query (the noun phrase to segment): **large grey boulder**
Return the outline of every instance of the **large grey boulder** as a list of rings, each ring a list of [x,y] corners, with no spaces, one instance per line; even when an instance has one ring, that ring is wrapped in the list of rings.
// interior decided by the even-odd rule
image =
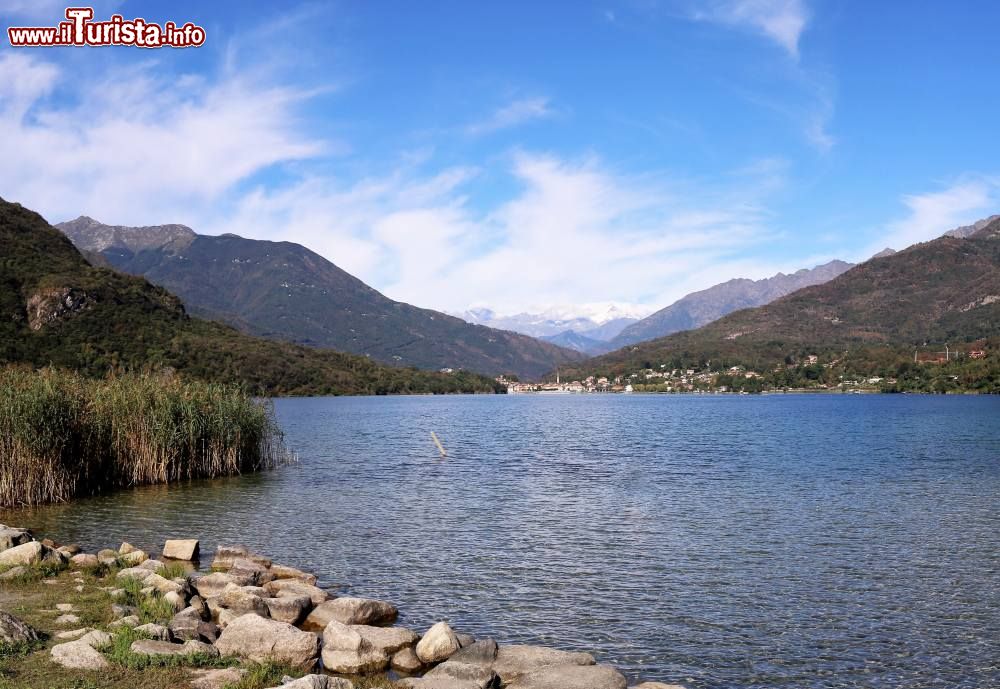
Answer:
[[[315,585],[318,578],[314,575],[292,567],[272,563],[268,569],[270,573],[274,576],[276,580],[289,579],[299,580],[310,585]]]
[[[154,623],[147,623],[134,628],[136,632],[141,633],[153,640],[168,641],[172,641],[172,634],[168,627]]]
[[[319,655],[320,647],[320,637],[313,633],[299,630],[289,624],[264,618],[254,614],[247,614],[230,621],[216,642],[216,646],[223,655],[239,657],[261,663],[269,661],[284,663],[308,670],[314,666]]]
[[[87,553],[79,553],[70,557],[70,565],[77,569],[90,569],[98,567],[99,561],[96,555]]]
[[[211,645],[195,640],[189,640],[182,644],[173,643],[168,641],[154,640],[138,640],[132,643],[130,649],[133,653],[150,656],[170,656],[191,655],[196,653],[215,656],[219,655],[219,651]]]
[[[29,625],[18,618],[6,612],[0,611],[0,642],[11,644],[29,643],[40,640],[40,634]]]
[[[500,677],[490,668],[485,666],[447,661],[428,671],[423,677],[430,679],[451,679],[473,684],[478,689],[500,689]]]
[[[14,527],[9,527],[0,523],[0,551],[4,551],[9,549],[32,541],[33,539],[31,532],[25,529]]]
[[[390,659],[390,666],[394,671],[410,674],[414,674],[420,671],[424,666],[416,655],[415,650],[411,647],[406,647],[394,653]]]
[[[238,668],[223,668],[221,669],[211,669],[193,670],[190,682],[191,689],[225,689],[225,687],[238,683],[247,672],[247,670]]]
[[[35,541],[30,541],[7,549],[0,553],[0,565],[15,566],[19,565],[28,566],[35,565],[41,563],[49,550],[42,543]]]
[[[212,569],[217,570],[229,570],[237,559],[244,559],[256,562],[266,568],[271,566],[271,560],[263,556],[250,552],[245,546],[235,546],[219,545],[217,549],[212,565]]]
[[[254,591],[229,583],[223,590],[218,601],[219,605],[238,614],[252,613],[264,617],[269,617],[268,607],[262,598]]]
[[[351,681],[344,678],[338,678],[317,674],[312,674],[296,679],[286,678],[286,681],[279,687],[275,687],[272,689],[354,689],[354,685]]]
[[[263,587],[271,596],[278,597],[291,596],[295,597],[303,595],[309,596],[312,605],[317,606],[330,598],[329,594],[325,591],[313,585],[297,579],[277,579],[273,581],[265,583]]]
[[[88,644],[78,640],[53,646],[50,653],[53,662],[64,667],[71,669],[96,671],[109,667],[109,663],[101,653]]]
[[[551,666],[591,666],[596,664],[595,659],[588,653],[580,653],[563,651],[546,647],[527,645],[500,645],[492,667],[500,676],[505,685],[510,683],[519,676]]]
[[[398,685],[410,689],[482,689],[475,681],[442,676],[436,677],[425,676],[418,678],[408,678],[401,680]]]
[[[237,558],[233,562],[227,573],[234,577],[246,582],[247,585],[261,586],[268,582],[273,580],[274,576],[269,572],[266,566],[257,561],[244,558]]]
[[[199,627],[203,622],[202,616],[195,607],[188,607],[174,615],[167,626],[174,638],[185,640],[192,639],[198,639],[200,635]]]
[[[196,539],[173,539],[165,541],[161,555],[162,557],[176,560],[189,561],[197,560],[199,553],[199,541]]]
[[[352,597],[345,597],[326,601],[317,606],[306,619],[302,626],[305,630],[322,631],[332,620],[347,625],[387,626],[392,624],[398,616],[398,610],[389,603],[377,600]]]
[[[212,598],[221,595],[226,586],[233,584],[240,586],[245,585],[246,582],[238,579],[227,573],[220,572],[216,572],[211,574],[200,577],[192,578],[191,583],[192,587],[197,591],[198,595],[204,599]]]
[[[420,635],[409,629],[401,627],[379,627],[364,625],[351,625],[350,628],[355,631],[373,648],[387,655],[391,655],[402,649],[412,647],[419,641]]]
[[[418,657],[422,662],[429,664],[444,661],[460,649],[460,644],[457,637],[451,628],[446,622],[442,621],[435,624],[426,632],[417,644],[415,650]]]
[[[626,689],[627,682],[624,676],[613,668],[601,665],[582,666],[578,665],[555,665],[536,670],[522,675],[507,685],[508,689]]]
[[[472,644],[462,648],[451,657],[449,662],[464,663],[492,666],[498,654],[498,645],[496,641],[488,638],[477,641]]]
[[[267,608],[270,618],[295,625],[301,622],[312,607],[311,599],[307,596],[301,596],[295,597],[286,596],[278,598],[264,598],[263,601]]]
[[[355,627],[332,620],[323,631],[323,642],[322,657],[324,668],[335,673],[359,675],[380,672],[388,668],[390,657],[384,650],[376,649]]]

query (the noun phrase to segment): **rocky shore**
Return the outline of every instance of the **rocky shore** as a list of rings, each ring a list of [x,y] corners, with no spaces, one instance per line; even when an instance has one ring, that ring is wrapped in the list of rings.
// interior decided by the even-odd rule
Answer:
[[[395,625],[399,610],[389,602],[359,597],[338,597],[317,586],[316,576],[237,546],[218,546],[208,572],[199,571],[200,543],[193,539],[167,540],[158,558],[125,542],[116,550],[85,553],[75,546],[60,546],[49,540],[37,541],[28,530],[0,525],[0,584],[69,573],[74,592],[83,593],[87,579],[107,597],[107,625],[81,626],[72,597],[53,606],[54,644],[47,647],[51,662],[66,669],[96,675],[124,657],[191,664],[188,686],[194,689],[219,689],[248,686],[244,680],[254,667],[266,663],[289,669],[290,675],[282,678],[282,689],[352,689],[377,686],[423,689],[627,689],[627,679],[614,668],[597,663],[590,653],[564,651],[540,646],[503,644],[461,633],[442,620],[422,632]],[[42,634],[12,615],[0,612],[0,645],[37,643]],[[631,689],[683,689],[679,686],[646,681]],[[124,639],[128,647],[111,653]]]

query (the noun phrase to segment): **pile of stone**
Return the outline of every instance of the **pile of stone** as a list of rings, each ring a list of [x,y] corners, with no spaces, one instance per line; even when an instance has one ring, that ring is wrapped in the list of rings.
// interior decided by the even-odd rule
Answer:
[[[129,565],[116,573],[117,586],[109,587],[116,619],[112,626],[130,626],[148,638],[132,643],[132,652],[149,655],[218,655],[256,662],[275,661],[312,673],[325,672],[337,675],[375,675],[392,670],[403,677],[400,686],[422,689],[626,689],[626,678],[612,667],[597,664],[592,655],[527,645],[503,645],[454,631],[447,622],[438,622],[422,633],[395,625],[399,610],[388,602],[360,597],[338,597],[317,586],[317,576],[279,563],[238,546],[218,546],[210,573],[199,573],[193,565],[188,575],[169,579],[161,575],[168,561],[194,562],[199,556],[198,540],[167,540],[159,560],[128,544],[92,555],[38,544],[25,532],[0,526],[0,562],[24,567],[51,558],[63,558],[73,567],[84,568],[104,564]],[[52,659],[68,667],[97,670],[108,665],[98,649],[112,640],[106,632],[83,629],[79,637],[53,647]],[[127,579],[145,595],[161,598],[174,607],[175,613],[168,625],[141,624],[135,610],[122,604]],[[283,689],[353,689],[350,680],[325,674],[311,674],[283,685]],[[211,687],[218,677],[232,678],[240,669],[202,670],[191,686]],[[672,685],[645,682],[634,689],[680,689]]]

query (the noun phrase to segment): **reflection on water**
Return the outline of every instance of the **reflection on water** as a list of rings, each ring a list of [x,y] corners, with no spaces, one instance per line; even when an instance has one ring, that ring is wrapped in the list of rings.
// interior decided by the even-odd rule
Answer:
[[[591,651],[636,677],[680,681],[696,687],[987,687],[1000,685],[1000,399],[908,397],[659,397],[635,396],[279,399],[276,409],[300,463],[261,475],[134,490],[64,505],[0,514],[0,520],[94,549],[126,540],[156,550],[166,537],[199,536],[208,552],[218,543],[245,543],[284,562],[319,573],[322,584],[339,591],[386,598],[401,606],[401,623],[421,628],[442,617],[475,634]],[[450,454],[442,461],[428,434],[434,430]]]

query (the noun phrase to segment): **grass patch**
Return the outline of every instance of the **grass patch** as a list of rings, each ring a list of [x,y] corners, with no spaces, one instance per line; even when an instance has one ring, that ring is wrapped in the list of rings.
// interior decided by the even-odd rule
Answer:
[[[156,573],[165,578],[171,580],[177,578],[185,578],[190,572],[189,566],[181,562],[168,562],[160,569]]]
[[[121,373],[98,381],[55,369],[34,370],[8,367],[0,370],[0,457],[0,506],[30,505],[65,500],[118,487],[172,482],[237,474],[273,466],[285,457],[280,435],[270,405],[254,398],[238,387],[198,382],[183,382],[176,377]]]
[[[67,564],[52,562],[42,562],[29,565],[0,565],[0,575],[16,568],[22,568],[24,571],[10,579],[4,580],[5,583],[17,585],[35,582],[48,578],[57,576],[68,568]]]
[[[134,577],[127,576],[117,580],[118,586],[122,591],[117,600],[119,604],[135,608],[138,616],[143,624],[148,623],[167,624],[176,613],[173,604],[163,598],[156,592],[146,595],[141,590],[146,586],[142,581]]]
[[[198,652],[182,655],[147,655],[135,653],[131,650],[131,646],[135,641],[150,638],[145,635],[130,628],[120,628],[113,633],[111,644],[101,649],[109,661],[127,669],[140,671],[150,668],[180,667],[199,668],[217,668],[228,667],[238,664],[235,660]]]
[[[303,675],[301,671],[292,667],[280,664],[267,662],[267,663],[253,664],[246,668],[248,672],[237,682],[227,684],[223,689],[264,689],[268,687],[280,686],[282,678],[286,676],[298,677]]]

